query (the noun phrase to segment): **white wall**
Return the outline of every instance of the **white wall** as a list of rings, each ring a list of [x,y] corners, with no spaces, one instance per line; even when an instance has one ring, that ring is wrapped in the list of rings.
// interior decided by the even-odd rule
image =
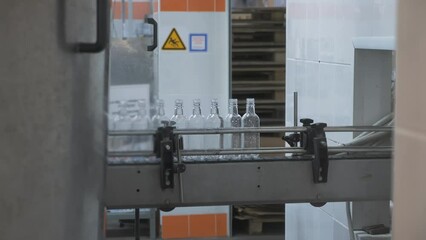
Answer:
[[[394,207],[393,230],[395,240],[421,240],[426,239],[426,193],[425,189],[426,175],[424,171],[426,167],[425,157],[426,153],[426,129],[424,123],[426,119],[426,111],[424,107],[426,100],[425,90],[426,84],[424,77],[426,73],[426,60],[425,56],[426,48],[426,31],[423,27],[426,20],[426,1],[404,0],[399,2],[398,19],[398,28],[397,81],[396,95],[397,99],[396,110],[396,121],[394,175]]]
[[[325,122],[331,125],[353,125],[353,72],[354,50],[352,41],[354,37],[389,36],[395,36],[395,20],[396,0],[287,0],[287,23],[286,96],[286,125],[293,126],[293,92],[297,91],[299,95],[299,118],[306,117],[312,118],[317,122]],[[346,218],[343,203],[330,203],[321,208],[315,208],[307,204],[286,204],[286,240],[344,240],[348,239]],[[328,137],[337,142],[347,142],[352,138],[352,134],[328,134]],[[329,142],[330,146],[336,143]]]

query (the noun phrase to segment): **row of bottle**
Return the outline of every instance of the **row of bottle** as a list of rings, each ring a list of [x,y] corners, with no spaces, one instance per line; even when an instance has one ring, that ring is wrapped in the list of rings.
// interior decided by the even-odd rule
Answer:
[[[160,100],[157,101],[155,114],[150,119],[145,100],[122,102],[119,103],[119,110],[111,116],[109,124],[110,130],[139,130],[156,129],[162,125],[161,121],[174,121],[177,129],[212,129],[229,128],[256,127],[260,127],[260,120],[255,111],[255,104],[254,99],[247,99],[246,113],[241,117],[238,113],[238,103],[237,99],[229,99],[228,113],[224,118],[220,117],[218,102],[215,98],[211,102],[210,114],[206,117],[202,114],[200,99],[193,100],[193,114],[187,118],[184,114],[183,107],[183,101],[179,99],[175,101],[174,115],[170,119],[165,115],[164,106],[164,101]],[[226,149],[239,148],[259,148],[260,144],[260,138],[259,133],[246,133],[244,134],[234,133],[230,134],[189,135],[183,136],[184,142],[184,149],[217,149],[222,148]],[[116,137],[110,141],[110,149],[117,150],[152,150],[152,137],[143,136],[141,137]],[[137,102],[137,110],[129,111],[129,106],[133,106]]]

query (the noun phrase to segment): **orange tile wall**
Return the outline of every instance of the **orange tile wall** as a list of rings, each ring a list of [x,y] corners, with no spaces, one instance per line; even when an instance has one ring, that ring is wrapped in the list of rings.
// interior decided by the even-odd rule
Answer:
[[[161,3],[161,11],[166,12],[172,11],[173,12],[224,12],[226,9],[226,0],[162,0]]]
[[[226,12],[226,0],[161,0],[161,11],[166,12]],[[151,11],[151,7],[149,2],[133,2],[133,18],[136,19],[143,20],[146,16]],[[118,1],[112,2],[113,16],[114,19],[121,19],[122,15],[122,3]],[[126,1],[125,6],[125,10],[124,17],[128,19],[128,4]],[[154,11],[157,12],[158,8],[158,2],[154,2]]]
[[[177,238],[192,238],[215,237],[226,237],[228,230],[228,225],[227,214],[199,214],[195,215],[166,216],[162,216],[162,238],[166,239]]]

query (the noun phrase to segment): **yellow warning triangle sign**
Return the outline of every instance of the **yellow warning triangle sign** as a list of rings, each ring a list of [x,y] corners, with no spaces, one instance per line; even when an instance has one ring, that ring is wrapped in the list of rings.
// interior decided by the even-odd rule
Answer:
[[[186,50],[185,44],[184,44],[177,31],[174,27],[164,43],[162,49],[165,50]]]

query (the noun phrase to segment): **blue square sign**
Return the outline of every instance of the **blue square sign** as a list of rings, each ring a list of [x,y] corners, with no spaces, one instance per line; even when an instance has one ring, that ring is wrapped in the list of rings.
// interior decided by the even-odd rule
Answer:
[[[206,34],[190,34],[189,45],[190,46],[189,50],[192,52],[207,52],[208,50],[208,35]]]

